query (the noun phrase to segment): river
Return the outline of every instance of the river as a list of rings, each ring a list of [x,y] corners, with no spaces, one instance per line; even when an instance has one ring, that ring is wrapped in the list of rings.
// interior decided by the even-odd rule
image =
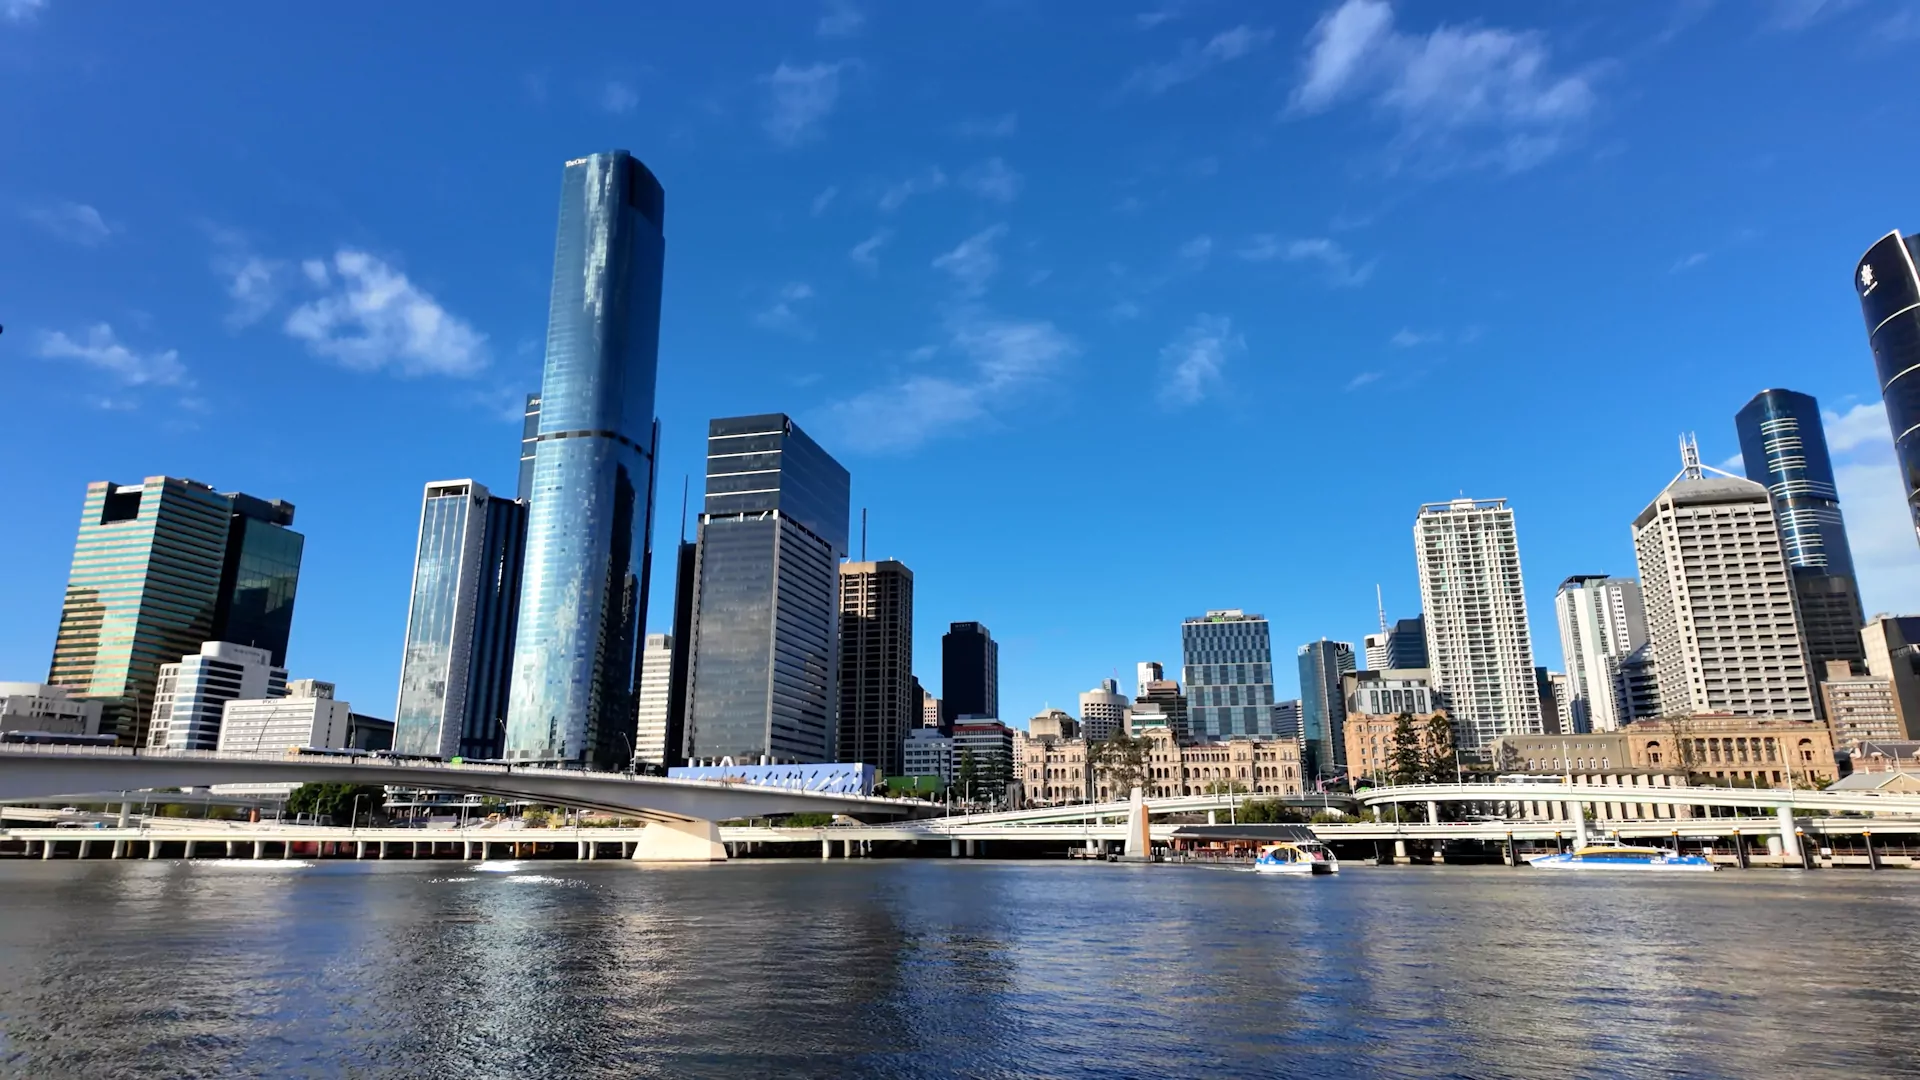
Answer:
[[[716,867],[644,868],[615,863],[332,862],[312,864],[11,861],[0,865],[0,1075],[37,1080],[170,1077],[1359,1077],[1920,1076],[1920,996],[1910,959],[1920,947],[1920,874],[1751,870],[1669,877],[1554,874],[1502,868],[1350,867],[1336,878],[1277,879],[1216,868],[930,860],[742,861]]]

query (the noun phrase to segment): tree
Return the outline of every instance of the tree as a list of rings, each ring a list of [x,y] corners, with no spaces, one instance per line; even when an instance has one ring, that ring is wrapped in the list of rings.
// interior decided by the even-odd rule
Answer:
[[[1239,781],[1227,779],[1214,779],[1205,784],[1204,793],[1210,795],[1229,795],[1246,793],[1250,790],[1247,785]]]
[[[1238,813],[1238,822],[1245,824],[1269,824],[1298,823],[1307,819],[1304,811],[1287,806],[1278,799],[1256,799],[1240,805]]]
[[[972,787],[977,778],[977,768],[973,752],[969,747],[962,751],[960,764],[957,771],[955,783],[964,798],[972,798]]]
[[[1396,717],[1391,752],[1389,759],[1391,781],[1396,784],[1416,784],[1425,779],[1426,771],[1418,735],[1415,729],[1411,715],[1403,712]]]
[[[1107,783],[1116,798],[1127,798],[1135,787],[1145,787],[1150,771],[1151,740],[1144,736],[1134,737],[1121,728],[1090,749],[1096,774]]]
[[[1457,762],[1453,730],[1449,717],[1443,712],[1437,712],[1426,722],[1423,771],[1425,781],[1429,783],[1444,783],[1457,779]]]
[[[296,788],[288,797],[286,808],[288,813],[296,815],[309,814],[341,822],[354,814],[357,797],[361,808],[370,813],[379,813],[385,807],[385,789],[381,786],[338,783],[309,783]]]

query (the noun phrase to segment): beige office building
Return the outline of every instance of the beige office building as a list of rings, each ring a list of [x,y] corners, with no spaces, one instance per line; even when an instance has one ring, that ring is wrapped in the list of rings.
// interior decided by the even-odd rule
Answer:
[[[1829,730],[1835,746],[1851,749],[1863,742],[1885,742],[1905,739],[1903,729],[1896,707],[1892,681],[1877,675],[1854,675],[1847,660],[1835,660],[1827,662],[1827,671],[1820,685]]]

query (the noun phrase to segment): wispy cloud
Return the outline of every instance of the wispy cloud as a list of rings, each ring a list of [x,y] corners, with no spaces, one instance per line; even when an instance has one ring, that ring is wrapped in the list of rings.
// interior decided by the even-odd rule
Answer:
[[[32,20],[46,7],[47,0],[0,0],[0,17],[7,21],[23,23]]]
[[[974,166],[961,174],[959,181],[962,187],[976,196],[1000,203],[1010,203],[1016,199],[1023,183],[1021,175],[1009,167],[1002,158],[995,156]]]
[[[939,191],[947,185],[947,177],[939,167],[929,167],[925,172],[886,187],[879,196],[878,205],[881,211],[890,213],[898,209],[914,196]]]
[[[1295,239],[1275,251],[1289,262],[1307,262],[1322,266],[1329,284],[1348,287],[1364,284],[1370,277],[1374,267],[1374,261],[1356,265],[1354,257],[1335,241],[1325,238]]]
[[[1883,406],[1878,400],[1854,405],[1843,413],[1828,411],[1824,417],[1824,426],[1863,602],[1868,613],[1920,611],[1920,561],[1914,558],[1915,533]]]
[[[811,216],[817,218],[821,216],[835,200],[839,191],[838,186],[829,186],[814,197],[811,204]]]
[[[1160,355],[1163,372],[1160,397],[1163,404],[1173,407],[1187,407],[1198,403],[1221,384],[1225,367],[1232,358],[1246,352],[1244,337],[1234,331],[1230,317],[1201,314],[1175,339],[1162,348]]]
[[[1376,371],[1366,371],[1355,375],[1346,383],[1343,389],[1350,392],[1377,381],[1383,377],[1383,373]]]
[[[794,146],[817,137],[824,122],[836,106],[840,95],[842,73],[852,64],[851,60],[797,67],[782,63],[771,73],[760,80],[768,87],[767,111],[763,123],[764,130],[777,143],[784,146]]]
[[[1669,274],[1677,274],[1698,266],[1708,260],[1710,256],[1707,252],[1694,252],[1677,259],[1669,270]]]
[[[1000,263],[996,247],[999,240],[1007,231],[1007,225],[996,224],[967,238],[953,249],[935,258],[931,264],[933,268],[950,274],[963,297],[975,297],[984,292],[987,284],[999,269]]]
[[[813,331],[800,317],[797,306],[813,298],[814,290],[805,282],[791,282],[778,289],[770,306],[757,312],[753,318],[755,324],[763,328],[804,338],[811,338]]]
[[[60,202],[55,204],[33,208],[27,212],[27,217],[54,235],[70,242],[86,246],[96,246],[105,242],[116,230],[106,222],[97,209],[90,205],[74,202]]]
[[[1389,339],[1391,345],[1401,348],[1412,348],[1439,341],[1442,336],[1439,332],[1422,332],[1403,327]]]
[[[816,24],[816,34],[823,38],[844,38],[856,34],[865,23],[865,15],[848,0],[829,0],[826,10]]]
[[[602,87],[599,100],[601,109],[609,114],[620,115],[633,111],[640,101],[637,92],[630,84],[616,80],[607,80]]]
[[[1143,30],[1149,30],[1180,17],[1183,13],[1180,4],[1170,3],[1150,11],[1137,13],[1133,18],[1134,27]]]
[[[855,245],[849,252],[849,258],[858,265],[868,270],[875,270],[878,266],[878,251],[891,240],[894,232],[890,229],[881,229],[865,240]]]
[[[1766,27],[1773,30],[1800,31],[1857,6],[1860,0],[1773,0]]]
[[[1009,138],[1018,132],[1018,112],[1009,112],[998,116],[984,117],[970,117],[960,122],[956,127],[956,134],[964,138],[983,139]]]
[[[1833,454],[1848,454],[1881,441],[1890,441],[1891,431],[1883,401],[1855,403],[1845,414],[1828,410],[1823,417],[1823,427],[1829,451]]]
[[[62,332],[44,332],[39,341],[39,354],[42,358],[76,360],[107,373],[126,386],[152,385],[173,386],[185,381],[186,371],[174,349],[139,354],[120,342],[109,324],[99,323],[88,328],[82,340],[77,341]]]
[[[486,336],[452,313],[385,260],[363,251],[342,247],[330,261],[312,258],[301,263],[306,281],[324,295],[294,309],[283,326],[287,335],[305,343],[311,352],[360,371],[391,367],[406,375],[472,376],[489,362]]]
[[[1245,56],[1267,44],[1272,38],[1272,31],[1241,25],[1216,35],[1205,43],[1187,41],[1173,58],[1162,63],[1146,65],[1134,71],[1123,86],[1123,90],[1158,95],[1178,85],[1195,80],[1214,68]]]
[[[1179,259],[1187,268],[1196,270],[1204,267],[1209,260],[1215,245],[1211,236],[1203,234],[1184,242],[1177,251]]]
[[[1281,256],[1285,250],[1285,246],[1275,234],[1254,234],[1234,253],[1239,257],[1249,261],[1268,261]]]
[[[241,232],[209,226],[214,245],[211,267],[216,274],[226,281],[226,293],[233,306],[223,319],[230,330],[239,330],[265,319],[280,301],[283,293],[283,281],[288,267],[285,262],[254,254]]]
[[[1537,165],[1562,149],[1574,129],[1593,112],[1597,100],[1590,74],[1554,74],[1543,34],[1492,27],[1440,27],[1425,35],[1396,31],[1390,0],[1347,0],[1317,23],[1308,38],[1308,57],[1290,103],[1296,114],[1321,113],[1344,100],[1367,99],[1399,124],[1394,157],[1435,169],[1491,165],[1515,172]],[[1470,143],[1475,133],[1491,133],[1491,148]]]

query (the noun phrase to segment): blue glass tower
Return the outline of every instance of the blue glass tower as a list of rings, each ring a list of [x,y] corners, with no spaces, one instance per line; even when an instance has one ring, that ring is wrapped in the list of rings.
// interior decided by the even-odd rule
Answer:
[[[1788,390],[1770,389],[1758,393],[1735,417],[1746,478],[1765,485],[1771,495],[1785,553],[1792,574],[1808,659],[1816,679],[1824,678],[1828,661],[1864,662],[1865,654],[1860,634],[1864,616],[1818,405],[1812,396]]]
[[[526,554],[506,732],[506,757],[613,769],[631,759],[634,718],[631,702],[638,623],[645,611],[657,435],[654,404],[664,245],[662,188],[646,167],[623,150],[568,160],[564,168],[545,360],[534,448]]]
[[[1854,272],[1854,283],[1862,308],[1910,512],[1920,537],[1920,270],[1915,267],[1920,255],[1920,236],[1903,236],[1896,230],[1879,239],[1862,257]]]
[[[1183,674],[1188,687],[1190,734],[1197,740],[1214,741],[1239,736],[1267,738],[1274,736],[1274,702],[1269,622],[1261,615],[1248,615],[1238,609],[1210,611],[1203,617],[1183,621]]]
[[[1334,776],[1343,772],[1345,763],[1344,730],[1346,711],[1342,675],[1357,670],[1352,644],[1322,639],[1302,646],[1297,651],[1301,692],[1300,737],[1303,753],[1303,775]]]

